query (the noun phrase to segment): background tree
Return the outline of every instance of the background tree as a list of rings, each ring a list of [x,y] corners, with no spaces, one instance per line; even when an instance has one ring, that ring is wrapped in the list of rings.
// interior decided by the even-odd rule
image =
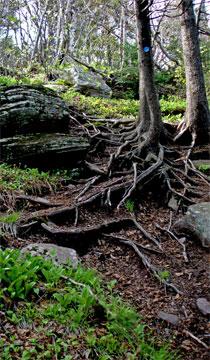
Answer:
[[[186,82],[186,97],[187,103],[184,123],[182,125],[180,132],[176,137],[175,140],[188,130],[192,133],[193,139],[200,143],[204,143],[209,140],[210,120],[210,116],[208,104],[205,87],[200,51],[198,33],[193,8],[193,4],[192,0],[183,0],[179,5],[181,12],[181,30],[183,51]]]

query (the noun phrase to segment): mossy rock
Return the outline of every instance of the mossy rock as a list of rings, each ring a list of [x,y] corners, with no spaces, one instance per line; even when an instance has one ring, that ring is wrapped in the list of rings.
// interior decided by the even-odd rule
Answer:
[[[1,160],[10,164],[21,164],[42,169],[69,167],[73,166],[79,160],[83,159],[89,147],[89,143],[87,139],[77,137],[59,133],[53,133],[49,134],[37,134],[29,136],[17,136],[9,138],[0,139],[0,146]]]
[[[4,86],[0,88],[0,106],[1,110],[0,114],[1,136],[2,138],[9,137],[16,135],[40,133],[67,132],[69,127],[69,108],[66,102],[57,95],[53,90],[46,88],[38,83],[33,85],[22,85]]]

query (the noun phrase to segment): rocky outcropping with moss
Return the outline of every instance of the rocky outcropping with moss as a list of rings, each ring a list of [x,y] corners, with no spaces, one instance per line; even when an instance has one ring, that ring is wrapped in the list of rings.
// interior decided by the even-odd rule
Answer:
[[[72,167],[80,158],[85,157],[89,144],[88,140],[81,137],[71,136],[69,127],[70,123],[70,115],[73,110],[68,105],[63,99],[56,95],[54,91],[47,89],[41,85],[13,85],[15,86],[3,87],[0,88],[0,125],[1,129],[0,150],[1,161],[12,164],[21,164],[29,166],[48,169],[49,168]]]
[[[20,134],[48,133],[57,132],[68,133],[69,123],[69,109],[67,103],[54,92],[53,90],[47,89],[41,85],[15,85],[7,87],[0,87],[0,114],[1,134],[1,138],[9,137]]]

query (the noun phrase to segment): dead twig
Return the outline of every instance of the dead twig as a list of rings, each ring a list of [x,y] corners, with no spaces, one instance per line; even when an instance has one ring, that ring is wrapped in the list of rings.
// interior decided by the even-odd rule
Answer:
[[[135,225],[143,234],[146,238],[152,242],[163,252],[163,248],[161,244],[146,231],[138,221],[137,223],[137,221],[134,214],[133,215],[133,216],[131,220],[132,220]]]
[[[133,163],[134,173],[134,177],[133,184],[128,190],[127,188],[127,192],[124,196],[120,202],[117,207],[117,210],[119,210],[119,209],[121,205],[121,204],[125,203],[126,199],[128,199],[133,191],[134,190],[136,189],[137,172],[137,163]]]
[[[170,211],[170,216],[168,228],[167,230],[170,231],[172,225],[172,221],[173,213],[174,212]]]
[[[78,286],[84,288],[88,287],[85,285],[85,284],[77,282],[70,278],[65,276],[66,275],[61,275],[60,277],[65,280],[71,282],[73,285]],[[91,289],[88,289],[90,295],[93,296],[94,296],[94,295]]]
[[[92,185],[98,180],[99,180],[101,176],[96,176],[94,177],[85,185],[83,189],[78,195],[75,200],[76,202],[80,202],[82,200],[82,196],[88,191],[91,186]]]
[[[157,254],[162,254],[162,252],[152,248],[147,247],[141,244],[134,242],[135,245],[146,251]],[[111,234],[110,235],[108,234],[102,233],[103,236],[109,237],[115,239],[119,241],[129,241],[129,240],[122,236]]]
[[[158,223],[154,222],[154,225],[159,229],[162,231],[166,232],[181,245],[183,249],[183,256],[186,262],[189,262],[186,251],[186,247],[183,241],[182,241],[178,238],[177,238],[175,234],[169,230],[160,226]]]
[[[208,349],[209,351],[210,347],[207,345],[197,337],[187,330],[184,330],[184,333],[189,336],[197,342],[203,346],[207,349]]]
[[[152,264],[150,262],[146,256],[141,252],[133,241],[129,240],[121,240],[121,242],[132,247],[136,253],[141,259],[145,267],[149,269],[155,276],[155,277],[159,279],[159,280],[164,286],[172,288],[176,293],[182,294],[182,293],[176,286],[172,284],[167,282],[165,279],[161,279],[159,275],[160,271],[159,269]]]

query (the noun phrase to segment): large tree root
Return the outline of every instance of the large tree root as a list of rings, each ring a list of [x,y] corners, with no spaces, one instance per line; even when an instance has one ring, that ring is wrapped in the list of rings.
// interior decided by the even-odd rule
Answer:
[[[37,231],[44,232],[49,238],[54,237],[58,244],[64,240],[67,247],[74,240],[87,244],[93,239],[98,239],[101,235],[107,238],[111,237],[132,248],[140,258],[146,268],[153,273],[158,280],[166,287],[170,288],[181,295],[181,291],[160,276],[160,270],[152,264],[144,252],[160,254],[164,252],[163,246],[155,237],[148,233],[135,217],[134,212],[126,217],[125,208],[129,199],[134,200],[134,208],[136,195],[144,192],[146,187],[158,192],[161,186],[166,199],[173,195],[179,203],[180,208],[183,204],[194,204],[200,194],[195,188],[201,182],[209,183],[208,179],[193,166],[190,157],[194,143],[187,149],[186,155],[176,149],[158,144],[144,157],[141,150],[147,140],[144,133],[142,137],[143,143],[139,143],[139,133],[134,121],[128,119],[122,120],[108,119],[97,119],[98,125],[93,124],[96,119],[74,113],[71,117],[72,122],[75,126],[75,131],[86,134],[91,140],[92,147],[86,159],[82,165],[87,172],[87,178],[73,189],[68,189],[65,193],[65,205],[52,201],[48,201],[43,198],[18,194],[14,195],[0,194],[2,200],[6,205],[6,209],[12,209],[16,202],[22,201],[37,204],[44,209],[38,211],[33,215],[20,221],[17,228],[19,234],[26,236]],[[127,239],[119,234],[120,229],[133,227],[150,243],[149,247]],[[156,224],[159,229],[175,239],[182,248],[184,260],[188,261],[185,243],[174,235],[169,228],[163,228]],[[101,208],[107,215],[107,220],[98,218],[91,222],[91,216],[84,218],[87,214],[95,211],[100,212]],[[87,128],[84,123],[89,124]]]

